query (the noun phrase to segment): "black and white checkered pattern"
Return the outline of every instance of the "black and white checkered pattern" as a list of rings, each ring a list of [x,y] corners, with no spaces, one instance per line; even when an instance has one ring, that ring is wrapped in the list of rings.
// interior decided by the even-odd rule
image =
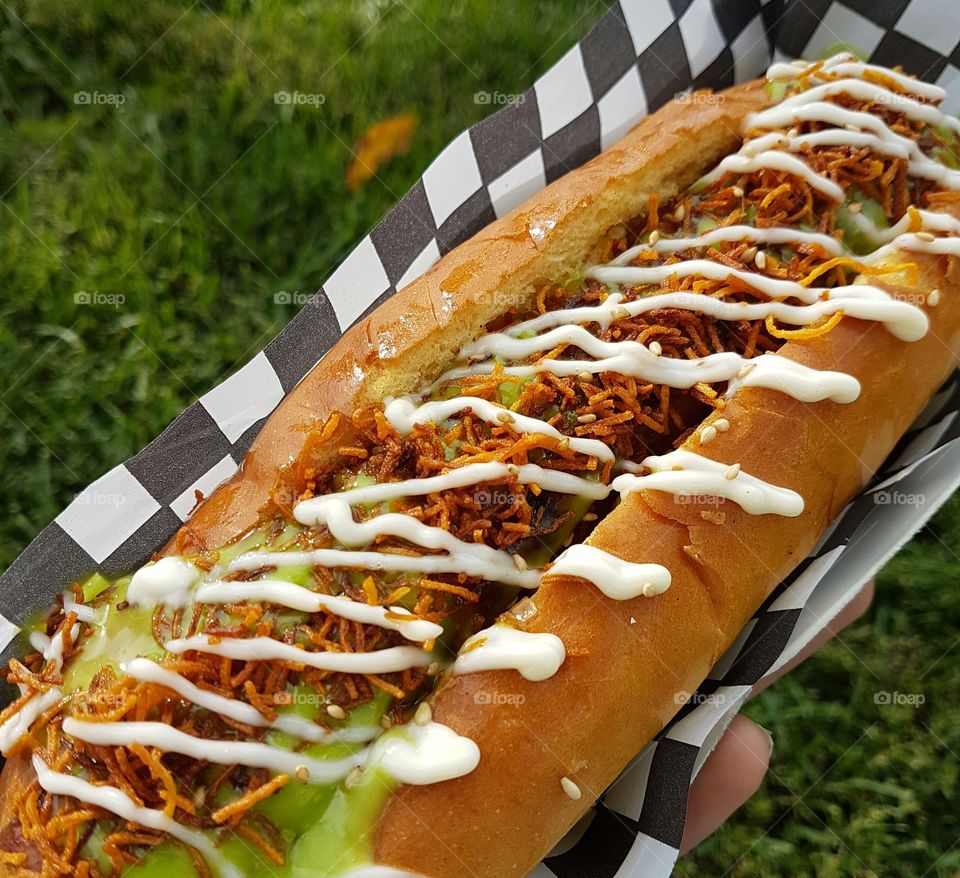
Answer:
[[[135,568],[174,533],[192,508],[196,489],[206,494],[234,472],[269,414],[350,325],[430,267],[441,256],[557,178],[615,142],[642,117],[687,88],[722,87],[759,75],[774,57],[815,57],[834,44],[847,43],[881,64],[897,64],[952,91],[950,110],[960,110],[960,28],[950,0],[622,0],[607,12],[593,30],[519,98],[453,139],[405,196],[352,251],[313,298],[263,351],[189,408],[140,453],[93,483],[44,530],[0,578],[0,645],[5,659],[16,651],[18,625],[38,607],[47,606],[67,583],[94,570],[114,574]],[[960,484],[960,379],[956,377],[940,391],[889,460],[881,479],[846,509],[811,556],[765,603],[699,689],[558,848],[535,871],[536,878],[618,878],[668,875],[672,870],[683,829],[689,785],[730,720],[758,682],[787,662]],[[879,502],[890,490],[926,497],[923,507]]]

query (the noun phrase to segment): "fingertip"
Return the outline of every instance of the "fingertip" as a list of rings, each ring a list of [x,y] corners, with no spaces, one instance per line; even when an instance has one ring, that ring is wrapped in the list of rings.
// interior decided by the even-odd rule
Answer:
[[[744,716],[738,715],[733,720],[713,752],[709,757],[691,787],[686,824],[680,851],[685,853],[709,836],[758,790],[766,774],[773,748],[773,739],[769,732]]]

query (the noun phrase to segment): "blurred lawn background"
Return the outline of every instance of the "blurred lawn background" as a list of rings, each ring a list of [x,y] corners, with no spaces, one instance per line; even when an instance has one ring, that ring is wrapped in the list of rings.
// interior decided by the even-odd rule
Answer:
[[[293,314],[297,305],[277,303],[278,292],[312,293],[349,249],[414,181],[450,137],[492,109],[474,99],[476,92],[520,93],[588,31],[606,5],[588,0],[545,3],[335,0],[294,3],[157,0],[124,9],[109,0],[0,1],[0,481],[5,514],[0,522],[0,562],[5,566],[81,487],[142,447],[184,407],[264,346]],[[752,704],[746,712],[772,731],[776,743],[770,775],[762,791],[730,823],[679,865],[679,875],[955,876],[959,874],[960,674],[960,503],[955,498],[883,573],[870,616]],[[409,153],[391,160],[357,193],[345,186],[352,146],[371,125],[409,111],[419,117]],[[283,91],[325,95],[323,105],[277,106],[273,94]],[[879,691],[922,694],[923,706],[875,704]],[[76,103],[79,91],[122,96],[123,103]],[[105,304],[77,305],[81,290]]]

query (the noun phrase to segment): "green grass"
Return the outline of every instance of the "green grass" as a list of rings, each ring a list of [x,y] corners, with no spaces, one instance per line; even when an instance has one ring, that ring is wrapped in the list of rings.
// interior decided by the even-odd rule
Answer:
[[[82,486],[143,446],[184,407],[266,344],[296,310],[274,302],[279,291],[313,292],[343,255],[402,194],[446,141],[490,109],[473,101],[478,90],[511,94],[527,87],[598,19],[604,5],[581,0],[545,4],[436,2],[197,3],[157,0],[123,12],[104,0],[19,1],[0,5],[0,277],[0,483],[6,514],[0,525],[0,564],[6,565]],[[955,626],[960,613],[960,504],[956,499],[884,572],[870,617],[751,705],[747,713],[775,733],[774,768],[761,794],[679,868],[681,875],[957,875],[960,871],[958,786],[960,655]],[[407,110],[421,118],[409,155],[394,159],[357,195],[343,184],[352,144],[372,124]],[[279,108],[273,93],[297,90],[326,97],[321,107]],[[924,694],[923,707],[875,705],[877,690]],[[76,104],[78,91],[124,95],[123,106]],[[80,290],[125,298],[121,306],[75,304]]]

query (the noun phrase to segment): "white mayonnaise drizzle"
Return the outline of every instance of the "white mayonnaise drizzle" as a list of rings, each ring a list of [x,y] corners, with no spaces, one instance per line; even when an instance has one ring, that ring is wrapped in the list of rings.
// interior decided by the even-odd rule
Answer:
[[[777,109],[787,110],[822,101],[827,98],[842,95],[848,95],[860,101],[871,102],[886,106],[914,121],[918,121],[931,126],[948,128],[960,134],[960,121],[929,104],[922,104],[913,98],[893,91],[878,84],[852,78],[845,78],[839,80],[827,82],[787,97],[776,106]],[[759,113],[747,115],[746,127],[759,127],[754,120],[766,110]]]
[[[176,556],[166,556],[156,562],[142,567],[134,573],[129,585],[126,600],[133,605],[143,607],[153,607],[159,604],[175,607],[185,606],[189,600],[192,588],[201,577],[201,572],[192,564]]]
[[[73,593],[69,590],[62,592],[62,597],[64,616],[72,612],[76,614],[77,619],[82,622],[92,622],[96,620],[97,616],[97,611],[93,608],[76,602],[74,598]]]
[[[44,692],[36,694],[31,698],[17,711],[0,725],[0,753],[7,756],[28,732],[32,724],[47,710],[65,696],[58,687],[52,687]]]
[[[377,737],[381,731],[380,726],[360,726],[329,730],[306,718],[295,714],[279,714],[274,721],[269,721],[251,704],[202,689],[183,676],[147,658],[136,658],[125,665],[122,669],[131,678],[164,686],[197,706],[246,725],[277,730],[300,739],[316,743],[364,743]]]
[[[682,449],[678,449],[661,456],[649,456],[642,462],[642,466],[652,471],[648,475],[623,474],[613,479],[612,488],[623,496],[629,493],[650,489],[670,492],[677,497],[692,497],[701,495],[716,496],[731,500],[751,515],[774,514],[794,518],[802,513],[804,506],[803,498],[792,490],[776,486],[743,472],[730,479],[728,465]]]
[[[41,653],[45,662],[53,662],[53,671],[58,674],[62,669],[66,644],[64,631],[60,630],[51,637],[40,631],[34,631],[29,634],[30,645]],[[71,643],[75,642],[80,633],[80,626],[78,622],[71,627],[67,636]]]
[[[215,740],[191,736],[160,722],[86,722],[69,717],[63,721],[63,732],[76,739],[102,746],[124,746],[135,743],[217,764],[231,765],[237,764],[295,776],[304,766],[309,774],[308,783],[329,784],[345,778],[356,766],[376,767],[401,783],[419,785],[436,783],[462,776],[472,771],[480,761],[479,747],[470,739],[459,735],[449,727],[431,720],[423,724],[413,722],[380,736],[373,745],[338,759],[318,759],[303,753],[256,742]]]
[[[263,579],[254,581],[218,581],[204,584],[196,591],[196,601],[206,604],[226,604],[246,601],[261,602],[266,601],[306,613],[314,613],[324,610],[340,617],[401,633],[408,640],[422,642],[435,639],[443,633],[442,626],[427,620],[418,619],[403,607],[388,607],[365,604],[346,597],[321,594],[291,582],[273,579]],[[393,616],[410,617],[397,619]]]
[[[584,579],[595,585],[605,596],[614,600],[629,600],[641,596],[650,597],[663,593],[671,584],[671,575],[668,569],[658,564],[629,562],[601,549],[585,544],[574,544],[563,551],[553,563],[546,576],[570,576]]]
[[[954,237],[935,238],[931,240],[918,237],[917,233],[906,233],[896,236],[892,241],[869,254],[862,261],[873,264],[888,258],[898,250],[908,250],[936,255],[947,255],[960,256],[960,238]]]
[[[0,753],[7,755],[29,731],[32,724],[47,710],[64,697],[63,691],[57,687],[52,687],[45,691],[36,693],[0,725]],[[31,632],[28,639],[32,647],[41,653],[45,663],[53,662],[53,672],[59,674],[62,669],[65,646],[65,632],[61,630],[51,637],[40,631]],[[80,626],[77,622],[66,635],[72,644],[79,635]],[[76,610],[67,610],[67,595],[72,600],[71,592],[65,592],[63,596],[65,613]],[[22,695],[26,693],[27,688],[22,682],[19,686]],[[78,606],[82,611],[90,608]]]
[[[294,516],[300,523],[312,526],[326,524],[337,539],[349,544],[368,544],[374,540],[370,536],[358,536],[362,531],[351,531],[342,512],[352,506],[434,493],[488,482],[514,479],[521,485],[536,484],[547,490],[559,493],[591,497],[596,495],[597,483],[562,471],[546,469],[534,464],[515,465],[492,461],[465,465],[436,476],[380,483],[331,494],[317,496],[300,502],[294,507]],[[342,537],[332,530],[339,525],[343,534],[356,533],[355,537]],[[375,528],[369,527],[363,533],[370,533]],[[383,517],[379,516],[364,525]]]
[[[722,243],[743,242],[777,246],[787,244],[816,244],[832,255],[839,256],[844,252],[841,242],[833,236],[815,232],[808,232],[790,227],[757,228],[753,226],[737,224],[717,227],[697,236],[672,238],[661,237],[652,243],[646,242],[627,249],[609,262],[609,266],[628,266],[640,253],[651,250],[661,253],[674,253],[679,251],[709,247]]]
[[[427,785],[453,779],[471,773],[480,761],[480,749],[474,741],[458,734],[448,726],[430,720],[422,725],[414,722],[392,730],[378,739],[371,748],[369,764],[378,767],[401,783],[416,785]]]
[[[243,878],[240,872],[223,858],[212,841],[201,832],[189,828],[166,816],[162,811],[137,805],[128,795],[118,788],[106,785],[95,785],[79,777],[54,771],[38,756],[33,755],[32,763],[40,786],[50,794],[72,797],[82,802],[99,807],[127,821],[168,834],[172,837],[198,850],[223,878]]]
[[[554,634],[526,632],[505,624],[496,624],[473,635],[465,641],[453,666],[453,673],[457,675],[489,670],[513,669],[518,671],[523,678],[532,681],[541,681],[553,676],[559,669],[566,657],[565,647],[561,639]]]
[[[810,186],[834,201],[841,202],[844,198],[844,190],[839,185],[817,173],[802,160],[788,153],[774,150],[769,150],[752,156],[739,154],[731,155],[723,159],[716,168],[701,178],[699,183],[709,185],[728,173],[739,174],[753,173],[765,169],[777,170],[803,178]]]
[[[908,93],[933,101],[942,101],[947,95],[946,91],[940,87],[878,65],[873,65],[860,61],[854,54],[841,52],[824,61],[819,71],[813,72],[811,78],[823,80],[822,72],[828,71],[832,74],[843,77],[862,78],[868,73],[877,74],[896,83]],[[804,60],[790,63],[774,63],[768,69],[766,74],[767,80],[792,80],[813,66]]]
[[[829,288],[803,287],[792,282],[763,278],[778,284],[791,284],[792,289],[783,291],[782,298],[796,298],[808,304],[797,306],[780,301],[751,303],[726,301],[692,292],[656,293],[633,301],[623,301],[621,293],[613,293],[600,305],[567,309],[565,321],[543,321],[539,327],[555,326],[554,331],[571,329],[571,324],[598,322],[604,329],[619,315],[633,317],[659,309],[670,308],[694,311],[722,320],[754,320],[772,316],[779,321],[794,325],[810,325],[839,310],[854,317],[883,323],[891,334],[905,341],[917,340],[925,335],[930,323],[922,310],[892,297],[886,291],[868,284],[853,284]],[[513,330],[482,336],[466,348],[467,354],[473,356],[488,354],[503,357],[528,355],[551,348],[542,339],[562,339],[562,335],[545,335],[519,339]],[[720,281],[730,276],[744,275],[743,280],[750,283],[751,273],[731,270],[719,263],[709,262],[717,268],[708,270]],[[484,369],[491,372],[493,366],[482,364],[446,372],[444,380]],[[637,274],[635,283],[659,282],[670,275],[665,270],[648,282],[649,275]],[[651,272],[655,269],[620,267],[590,271]],[[533,332],[541,318],[533,318],[527,331]],[[678,268],[689,271],[683,262],[662,269]],[[753,284],[758,289],[772,296],[777,294]],[[536,370],[531,366],[522,366],[529,374]]]
[[[204,635],[194,635],[190,637],[171,640],[163,644],[167,651],[178,655],[192,650],[244,661],[277,661],[295,663],[322,670],[352,674],[382,674],[429,666],[435,659],[428,653],[413,646],[402,646],[390,647],[369,652],[311,652],[269,637],[236,638],[226,637],[217,639]]]
[[[364,764],[367,754],[365,750],[337,759],[319,759],[303,753],[258,742],[208,739],[187,734],[163,722],[135,721],[109,722],[90,722],[68,717],[63,721],[63,733],[76,739],[99,746],[128,746],[135,743],[221,765],[241,764],[249,767],[266,769],[271,772],[295,775],[302,765],[309,771],[309,783],[328,784],[343,779],[355,766]]]
[[[960,233],[960,220],[950,214],[928,210],[918,209],[913,212],[920,218],[920,229],[933,232]],[[910,230],[912,223],[911,213],[909,211],[896,223],[886,229],[873,228],[873,239],[880,243],[889,243],[897,237]]]
[[[614,372],[648,382],[686,389],[700,382],[708,383],[730,381],[747,366],[751,368],[751,382],[753,386],[777,389],[803,401],[816,401],[828,398],[838,402],[849,402],[857,398],[860,388],[858,381],[845,373],[816,370],[775,355],[745,358],[735,352],[720,352],[700,358],[686,359],[659,356],[641,343],[634,341],[604,342],[580,325],[560,326],[542,335],[527,339],[515,339],[503,334],[488,336],[483,340],[498,357],[505,359],[521,359],[563,344],[574,345],[591,356],[593,360],[569,360],[545,359],[539,361],[529,370],[565,376],[587,373]],[[725,305],[741,319],[749,319],[752,313],[770,313],[771,304],[728,303],[691,293],[669,294],[679,306],[689,299],[708,299],[709,307],[693,302],[699,311],[723,310]],[[827,314],[846,309],[847,300],[804,306]],[[887,304],[906,307],[926,319],[922,312],[910,304],[890,300]],[[863,308],[883,307],[884,302],[863,299]],[[787,316],[799,306],[782,305],[777,311]]]
[[[418,527],[405,528],[405,539],[426,548],[446,549],[448,554],[416,556],[386,552],[327,549],[292,552],[250,552],[238,557],[229,565],[231,570],[255,571],[265,567],[298,567],[307,566],[432,574],[445,573],[461,573],[524,588],[536,588],[539,573],[531,570],[522,571],[516,568],[509,553],[494,549],[483,544],[462,542],[440,528]]]
[[[429,401],[416,406],[410,398],[399,398],[389,401],[385,407],[385,417],[401,435],[408,435],[416,424],[440,423],[455,414],[469,410],[478,418],[490,424],[506,423],[513,431],[522,434],[539,434],[558,439],[567,439],[570,450],[592,456],[605,461],[614,459],[613,453],[602,441],[586,438],[566,437],[557,429],[543,420],[509,411],[503,407],[478,397],[461,396],[446,400]]]

